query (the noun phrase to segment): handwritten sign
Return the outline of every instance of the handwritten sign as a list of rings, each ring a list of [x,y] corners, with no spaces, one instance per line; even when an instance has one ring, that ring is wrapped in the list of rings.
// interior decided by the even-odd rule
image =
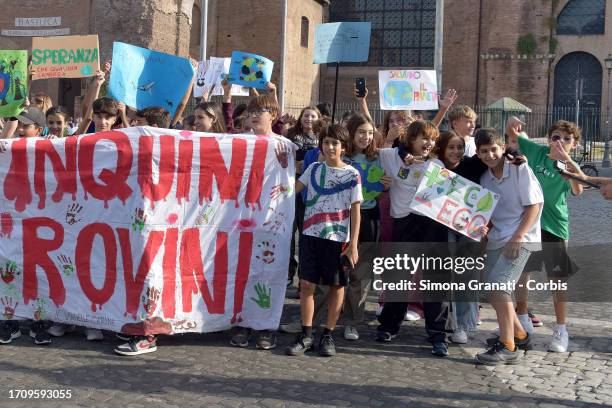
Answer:
[[[228,78],[228,81],[233,84],[262,89],[267,89],[267,84],[271,78],[274,62],[264,57],[254,54],[237,51],[232,52]]]
[[[35,72],[32,77],[33,80],[51,78],[76,78],[93,76],[99,68],[99,58],[98,35],[88,35],[86,36],[37,37],[32,38],[32,64]]]
[[[387,71],[379,71],[379,83],[380,105],[382,110],[433,110],[438,109],[438,97],[436,72],[432,70],[391,70]]]
[[[327,23],[317,25],[315,30],[314,53],[314,57],[313,62],[316,64],[342,62],[358,62],[367,61],[369,56],[371,29],[371,22],[338,22],[336,23]]]
[[[0,319],[44,319],[133,334],[218,331],[238,324],[260,330],[277,328],[283,307],[294,209],[294,145],[285,138],[248,135],[222,135],[143,127],[125,129],[60,139],[25,138],[2,141],[6,151],[0,154],[0,187],[3,198],[0,202]]]
[[[477,241],[481,239],[478,228],[483,225],[487,225],[499,199],[499,195],[488,190],[470,181],[431,161],[418,187],[414,198],[410,205],[411,208],[423,215],[443,224],[452,229]]]
[[[228,76],[231,62],[231,58],[222,58],[212,57],[207,61],[203,61],[199,62],[194,87],[194,97],[201,97],[207,94],[212,96],[219,95],[223,95],[222,81]],[[232,96],[249,96],[249,88],[232,84],[230,91]]]
[[[11,117],[16,116],[24,110],[22,106],[27,96],[27,72],[28,56],[26,50],[0,50],[0,117]]]
[[[141,109],[152,106],[160,106],[167,110],[172,117],[193,81],[195,70],[188,59],[119,42],[113,42],[113,63],[109,85],[109,95],[135,109]]]

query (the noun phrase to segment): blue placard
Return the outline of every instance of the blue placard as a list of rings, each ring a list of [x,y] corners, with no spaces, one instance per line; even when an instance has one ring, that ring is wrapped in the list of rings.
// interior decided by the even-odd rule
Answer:
[[[264,57],[255,54],[238,51],[232,51],[231,62],[228,77],[229,82],[238,85],[262,89],[267,89],[267,84],[271,78],[274,62]]]
[[[317,25],[315,31],[314,58],[314,64],[341,62],[362,62],[368,60],[370,43],[371,29],[371,22],[339,22],[337,23],[329,23]]]
[[[192,65],[188,59],[143,48],[119,42],[114,42],[113,49],[112,66],[108,92],[111,97],[124,103],[128,106],[138,109],[142,109],[151,106],[159,106],[169,111],[172,117],[186,93],[193,79],[195,71]]]

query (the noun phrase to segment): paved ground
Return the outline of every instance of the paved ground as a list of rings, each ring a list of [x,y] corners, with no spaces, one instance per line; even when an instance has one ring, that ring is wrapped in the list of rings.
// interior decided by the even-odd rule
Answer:
[[[570,353],[552,354],[545,351],[553,319],[549,302],[532,305],[543,316],[546,326],[536,329],[535,350],[525,353],[521,365],[489,368],[474,365],[472,356],[482,348],[484,340],[495,326],[492,310],[486,307],[482,313],[484,322],[481,330],[466,347],[451,346],[449,359],[433,358],[427,346],[422,322],[407,324],[393,344],[383,345],[374,342],[374,303],[368,306],[369,323],[359,328],[363,339],[356,342],[338,341],[339,355],[331,360],[311,355],[298,358],[284,357],[281,347],[271,352],[230,348],[226,334],[190,335],[160,338],[158,352],[137,358],[121,358],[112,353],[115,339],[93,344],[85,341],[80,334],[72,334],[56,340],[49,348],[35,347],[24,337],[0,348],[0,407],[44,407],[181,407],[224,406],[237,407],[314,406],[360,406],[373,407],[396,406],[445,407],[451,406],[496,407],[540,407],[612,405],[612,320],[609,303],[577,303],[570,305]],[[596,192],[587,192],[583,198],[570,200],[572,219],[572,245],[612,242],[612,201],[605,202]],[[72,399],[39,401],[9,398],[11,389],[42,389],[71,390]],[[287,301],[285,320],[297,314],[297,301]],[[279,335],[279,346],[289,343],[293,336]]]

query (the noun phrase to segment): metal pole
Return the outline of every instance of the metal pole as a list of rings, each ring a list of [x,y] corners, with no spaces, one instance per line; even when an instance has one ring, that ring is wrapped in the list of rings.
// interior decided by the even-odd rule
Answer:
[[[281,29],[282,33],[281,46],[281,61],[278,95],[279,102],[281,113],[285,111],[285,79],[286,63],[286,59],[287,17],[287,0],[284,0],[282,6],[282,16]]]
[[[442,87],[443,77],[443,36],[444,14],[444,0],[436,0],[436,6],[435,39],[434,68],[436,70],[437,82],[438,89],[442,95],[443,93]]]
[[[340,62],[336,62],[336,67],[335,84],[333,100],[332,115],[332,123],[336,122],[335,121],[336,102],[337,96],[338,85],[339,75],[339,70]]]
[[[200,42],[200,61],[206,61],[207,57],[206,52],[207,54],[207,26],[208,4],[208,0],[201,0],[201,19]]]
[[[612,84],[611,80],[612,68],[608,68],[608,89],[607,102],[606,131],[604,149],[604,156],[602,162],[602,167],[610,167],[610,116],[611,92]]]

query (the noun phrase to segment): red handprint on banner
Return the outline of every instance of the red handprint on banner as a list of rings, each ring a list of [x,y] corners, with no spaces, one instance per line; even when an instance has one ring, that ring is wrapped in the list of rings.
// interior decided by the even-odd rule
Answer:
[[[143,305],[146,312],[149,317],[153,314],[157,307],[157,303],[159,299],[160,295],[160,291],[153,287],[148,287],[146,294],[142,296]]]
[[[12,297],[5,296],[5,297],[0,299],[1,302],[4,307],[3,316],[8,320],[12,319],[14,317],[15,311],[19,303],[20,302],[16,302],[13,306],[13,301]]]

